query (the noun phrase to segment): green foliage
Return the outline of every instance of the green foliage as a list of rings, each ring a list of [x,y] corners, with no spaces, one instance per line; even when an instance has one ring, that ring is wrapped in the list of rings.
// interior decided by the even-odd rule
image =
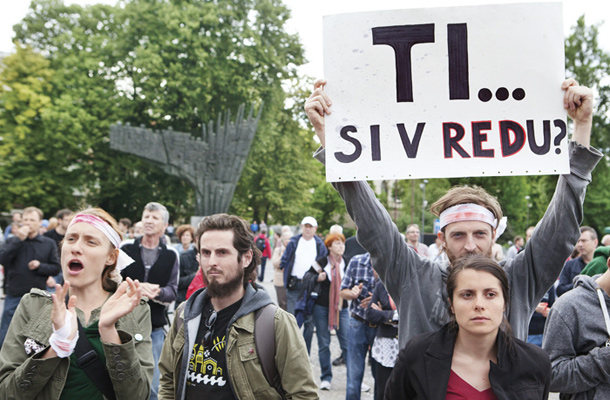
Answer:
[[[62,204],[72,205],[72,191],[79,186],[78,171],[70,168],[74,161],[73,152],[77,149],[86,152],[89,148],[89,141],[79,132],[83,124],[91,123],[88,114],[83,110],[74,109],[64,97],[52,98],[52,83],[55,73],[50,67],[49,61],[28,47],[18,47],[17,52],[3,59],[4,65],[0,73],[0,130],[2,138],[0,146],[0,182],[4,189],[0,195],[0,202],[4,209],[19,206],[37,205],[41,207],[55,209]],[[79,142],[68,140],[64,133],[76,133]],[[63,185],[64,182],[72,182],[72,185]]]
[[[61,0],[33,0],[28,16],[14,28],[18,44],[38,59],[40,64],[8,61],[3,73],[14,75],[20,63],[29,68],[23,79],[39,103],[22,100],[23,116],[17,119],[4,108],[19,106],[13,101],[3,101],[0,119],[4,140],[0,150],[6,154],[29,151],[19,164],[5,162],[0,168],[0,179],[15,192],[0,192],[0,201],[6,208],[13,204],[37,204],[50,213],[59,207],[90,203],[101,206],[118,216],[138,219],[144,203],[155,200],[164,203],[178,219],[192,215],[194,191],[184,182],[137,158],[110,150],[108,136],[110,125],[118,121],[157,129],[169,127],[198,135],[206,124],[223,112],[236,110],[240,104],[265,105],[252,151],[237,189],[233,208],[247,217],[251,212],[265,214],[272,210],[285,218],[304,207],[305,192],[318,184],[310,178],[312,167],[302,160],[303,151],[314,147],[313,142],[292,117],[293,111],[285,107],[286,96],[281,84],[296,80],[296,67],[303,62],[303,51],[297,36],[285,33],[284,26],[290,11],[278,0],[173,0],[169,1],[129,0],[116,6],[100,5],[89,6],[65,5]],[[25,136],[38,147],[29,149],[11,138]],[[42,68],[49,70],[38,86],[32,84]],[[1,96],[15,96],[1,92]]]
[[[596,93],[596,100],[591,141],[591,145],[601,150],[605,156],[600,162],[592,174],[592,181],[588,188],[584,206],[584,219],[583,224],[593,226],[599,233],[603,233],[603,228],[610,226],[610,220],[608,213],[610,198],[609,172],[610,166],[610,119],[610,85],[607,78],[610,74],[610,54],[599,47],[599,24],[586,26],[584,15],[578,19],[571,35],[566,40],[566,68],[571,76],[575,78],[579,83],[591,87]]]
[[[345,206],[343,201],[336,190],[332,187],[331,183],[323,182],[319,184],[314,193],[310,205],[312,210],[310,214],[317,220],[319,225],[318,230],[326,232],[333,224],[343,225],[345,222],[344,213],[345,215]]]

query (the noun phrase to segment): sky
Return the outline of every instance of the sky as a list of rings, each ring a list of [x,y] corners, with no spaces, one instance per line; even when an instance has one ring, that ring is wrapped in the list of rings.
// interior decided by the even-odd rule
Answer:
[[[379,10],[387,10],[409,8],[424,8],[422,3],[406,0],[284,0],[285,4],[292,10],[292,16],[287,25],[288,32],[298,34],[304,46],[306,57],[309,62],[300,68],[301,73],[314,77],[322,77],[323,71],[322,46],[322,19],[323,15]],[[564,0],[563,5],[564,35],[567,36],[579,17],[584,14],[587,25],[603,21],[603,17],[610,18],[610,2],[601,0]],[[4,0],[0,17],[0,52],[9,53],[15,50],[11,41],[13,34],[12,27],[22,19],[27,13],[30,0]],[[505,4],[511,1],[491,0],[426,0],[425,7],[442,7],[464,5],[491,4]],[[610,53],[610,20],[602,26],[600,33],[600,44],[606,51]],[[85,5],[99,3],[116,4],[118,0],[63,0],[68,4],[75,3]],[[531,3],[535,1],[522,0],[518,3]]]

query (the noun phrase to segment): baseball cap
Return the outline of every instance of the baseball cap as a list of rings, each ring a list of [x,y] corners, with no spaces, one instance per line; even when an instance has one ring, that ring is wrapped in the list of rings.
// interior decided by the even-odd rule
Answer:
[[[318,225],[316,219],[310,216],[307,216],[302,220],[301,225],[309,224],[315,227],[319,226]]]

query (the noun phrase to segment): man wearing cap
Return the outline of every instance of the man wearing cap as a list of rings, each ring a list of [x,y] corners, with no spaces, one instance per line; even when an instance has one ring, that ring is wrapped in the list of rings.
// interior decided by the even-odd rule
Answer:
[[[455,187],[433,204],[430,210],[440,217],[441,229],[438,235],[449,259],[449,263],[434,262],[419,255],[406,244],[387,211],[376,198],[367,182],[337,182],[333,184],[346,203],[347,210],[358,227],[357,239],[371,255],[373,266],[394,301],[401,316],[399,326],[399,343],[401,349],[413,335],[438,330],[451,320],[445,285],[450,266],[457,258],[474,254],[490,255],[495,239],[503,230],[502,211],[497,199],[482,189],[473,187]],[[564,93],[563,104],[574,123],[572,137],[569,145],[570,173],[559,176],[555,194],[546,212],[523,251],[513,259],[501,262],[511,283],[510,302],[507,306],[507,317],[516,336],[523,340],[527,339],[530,317],[542,298],[558,277],[564,262],[580,235],[579,226],[583,216],[583,204],[586,188],[591,179],[591,172],[602,156],[600,152],[590,146],[593,109],[593,92],[588,88],[580,86],[571,78],[562,83]],[[324,91],[325,80],[314,83],[314,91],[306,102],[305,110],[323,146],[325,142],[324,115],[330,113],[331,100]],[[321,148],[314,156],[323,163],[325,152]]]
[[[283,255],[280,263],[280,267],[284,272],[284,283],[287,290],[287,311],[294,314],[295,310],[295,306],[302,287],[302,279],[305,274],[317,259],[327,255],[327,251],[326,247],[321,239],[315,235],[317,228],[317,221],[312,216],[307,216],[301,221],[302,233],[293,237],[288,244]]]

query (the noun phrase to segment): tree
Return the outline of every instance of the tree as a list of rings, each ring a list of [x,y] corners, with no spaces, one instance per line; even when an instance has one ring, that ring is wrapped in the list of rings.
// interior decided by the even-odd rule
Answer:
[[[48,60],[27,47],[17,46],[17,52],[3,59],[4,65],[0,73],[0,128],[2,139],[0,146],[0,182],[3,187],[0,197],[0,202],[5,209],[15,205],[20,206],[37,205],[46,209],[56,209],[60,203],[72,205],[72,187],[78,187],[78,174],[69,168],[71,161],[69,157],[70,150],[74,149],[75,143],[67,140],[65,136],[54,134],[55,130],[61,128],[69,131],[88,117],[68,108],[64,98],[53,99],[51,82],[55,74]],[[62,180],[73,180],[74,186],[62,186]],[[87,145],[86,138],[80,138],[84,140],[82,144]]]
[[[15,27],[17,41],[44,56],[54,73],[48,95],[52,101],[67,107],[80,125],[75,124],[67,137],[78,145],[71,149],[71,169],[78,172],[79,186],[68,180],[58,180],[58,185],[81,194],[83,202],[99,205],[118,215],[137,218],[144,203],[155,200],[165,203],[173,215],[183,216],[191,214],[193,193],[187,184],[134,157],[111,151],[108,146],[109,125],[118,121],[154,128],[167,128],[199,134],[204,124],[226,111],[235,111],[240,104],[255,105],[265,104],[253,150],[258,154],[262,146],[281,136],[284,141],[301,141],[299,127],[286,119],[290,113],[283,108],[286,96],[281,84],[296,77],[296,68],[303,60],[303,51],[296,35],[289,35],[283,30],[290,11],[278,0],[155,1],[149,0],[130,0],[119,6],[96,5],[84,8],[77,5],[65,6],[61,0],[33,0],[28,16]],[[237,203],[247,203],[252,196],[248,189],[258,177],[244,174],[237,190]],[[290,154],[280,152],[272,157],[277,164],[291,166],[286,159]],[[46,140],[37,139],[45,148],[56,138],[52,135]],[[57,113],[55,119],[57,124],[66,120]],[[12,178],[10,171],[2,171],[8,180]],[[248,165],[260,159],[250,157]]]
[[[610,105],[610,86],[607,79],[610,74],[610,54],[599,47],[599,24],[586,26],[584,15],[578,19],[576,26],[572,28],[572,33],[566,40],[566,69],[570,76],[574,77],[579,83],[591,87],[597,93],[592,132],[591,144],[602,151],[605,156],[592,173],[592,181],[587,190],[584,206],[584,219],[583,224],[593,226],[600,234],[605,226],[610,226],[610,218],[606,215],[610,204],[609,168],[610,142],[610,123],[609,119]]]

